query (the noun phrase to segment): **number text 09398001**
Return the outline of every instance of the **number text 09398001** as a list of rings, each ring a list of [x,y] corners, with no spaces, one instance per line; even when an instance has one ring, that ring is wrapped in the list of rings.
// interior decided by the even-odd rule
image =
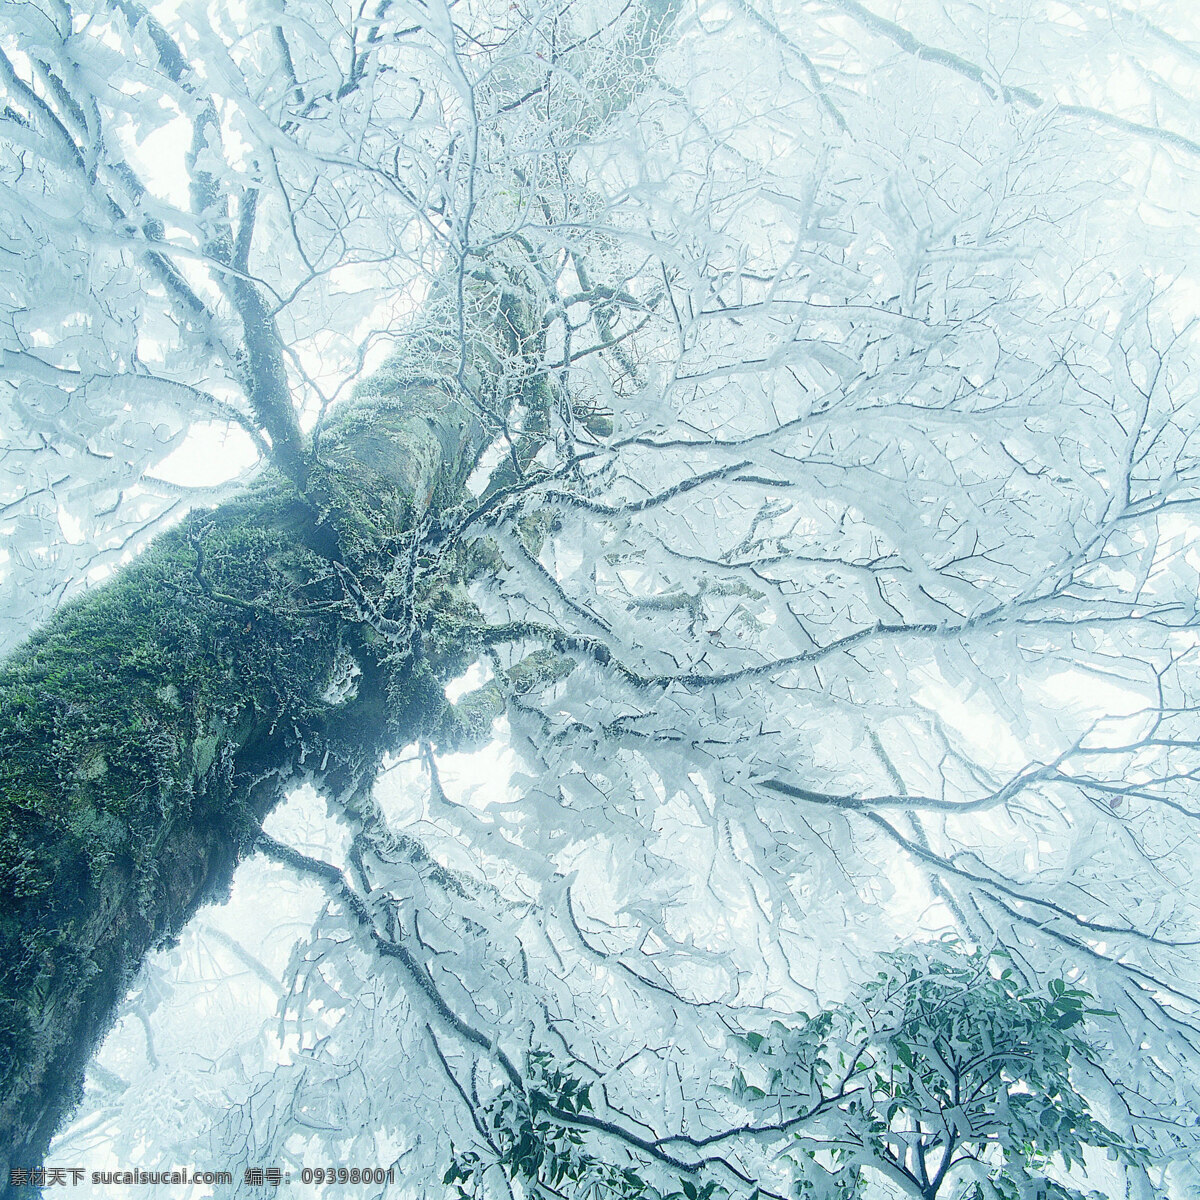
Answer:
[[[312,1168],[306,1167],[301,1170],[301,1182],[307,1184],[346,1184],[394,1182],[394,1168],[370,1167],[363,1168],[357,1167],[350,1168],[340,1167]]]

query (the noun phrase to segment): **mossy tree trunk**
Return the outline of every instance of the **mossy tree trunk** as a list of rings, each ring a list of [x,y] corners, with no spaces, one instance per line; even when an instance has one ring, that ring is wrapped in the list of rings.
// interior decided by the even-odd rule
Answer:
[[[139,250],[137,280],[162,298],[168,316],[242,394],[240,416],[272,459],[255,488],[232,504],[190,516],[105,586],[67,608],[0,667],[0,1196],[7,1193],[9,1167],[35,1166],[80,1093],[85,1067],[146,953],[175,936],[200,904],[223,893],[273,805],[302,776],[351,808],[366,793],[384,751],[423,737],[451,747],[486,732],[503,699],[495,684],[450,707],[443,684],[470,664],[484,641],[520,638],[483,629],[464,588],[473,570],[487,569],[458,538],[471,503],[464,484],[486,448],[502,435],[511,453],[490,475],[483,508],[523,479],[550,434],[552,391],[543,373],[545,321],[558,304],[550,264],[562,254],[557,236],[541,249],[520,236],[483,237],[482,229],[509,229],[513,176],[497,171],[485,191],[481,149],[437,226],[454,233],[405,354],[313,437],[300,430],[276,292],[253,281],[258,258],[279,252],[256,224],[259,189],[245,186],[245,165],[226,163],[219,108],[183,42],[137,0],[118,0],[128,30],[194,128],[188,172],[198,263],[210,266],[207,291],[176,267],[160,221],[139,215],[149,191],[126,161],[110,164],[97,219]],[[566,54],[611,64],[588,95],[529,84],[525,64],[512,75],[513,96],[492,97],[487,137],[498,159],[511,155],[506,129],[542,131],[518,155],[542,155],[562,180],[561,156],[630,102],[649,77],[678,8],[675,0],[641,0],[613,24],[614,39],[602,48],[585,37]],[[42,138],[56,188],[68,177],[87,199],[100,191],[87,72],[53,71],[29,51],[50,82],[44,91],[25,85],[1,54],[20,129]],[[431,45],[446,56],[452,88],[503,89],[507,73],[489,68],[468,79],[441,24],[431,22]],[[366,72],[330,98],[316,91],[284,134],[308,154],[297,131],[324,102],[356,101]],[[47,28],[54,55],[72,39],[71,6],[61,5]],[[390,42],[360,19],[363,60]],[[274,30],[286,73],[293,68],[283,26]],[[311,116],[325,162],[329,126]],[[323,232],[313,258],[331,276]],[[535,114],[523,105],[545,89],[547,104]],[[570,221],[574,202],[565,184],[561,220]],[[591,292],[581,258],[572,252],[584,291]],[[533,674],[560,668],[534,656]],[[607,318],[598,317],[605,346],[613,341]],[[523,63],[504,38],[496,52]]]
[[[443,682],[464,669],[477,642],[475,617],[462,586],[468,572],[464,555],[438,536],[439,518],[464,496],[464,481],[491,436],[478,406],[455,388],[412,380],[351,405],[309,450],[301,488],[293,476],[268,472],[247,495],[216,510],[194,513],[102,588],[69,607],[0,667],[0,1190],[9,1184],[9,1168],[39,1165],[52,1136],[81,1094],[85,1067],[147,952],[175,937],[200,904],[227,892],[237,863],[253,846],[262,820],[290,785],[305,777],[345,804],[370,785],[384,749],[420,738],[461,745],[463,725],[444,697]]]

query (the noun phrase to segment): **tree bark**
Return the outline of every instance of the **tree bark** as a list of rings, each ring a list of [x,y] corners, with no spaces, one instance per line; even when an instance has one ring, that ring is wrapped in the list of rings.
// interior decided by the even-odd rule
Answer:
[[[9,1195],[9,1169],[41,1166],[49,1141],[80,1097],[85,1068],[148,951],[175,938],[199,905],[226,894],[238,861],[252,848],[262,820],[292,783],[306,777],[343,803],[370,784],[384,749],[423,737],[454,743],[464,734],[442,686],[469,663],[475,616],[462,587],[464,561],[450,548],[423,571],[413,572],[419,529],[462,497],[464,481],[491,436],[462,390],[409,380],[351,404],[309,449],[305,495],[284,475],[268,471],[246,495],[214,511],[193,513],[103,587],[68,607],[0,667],[0,1194]]]
[[[540,372],[547,297],[523,239],[448,264],[426,303],[426,339],[416,341],[325,429],[306,439],[295,420],[278,328],[255,286],[233,279],[228,297],[242,319],[242,383],[262,432],[271,439],[273,467],[246,496],[213,511],[192,514],[101,589],[73,603],[0,667],[0,1197],[10,1195],[9,1170],[40,1165],[51,1138],[80,1097],[85,1068],[148,951],[174,938],[199,905],[228,891],[237,862],[252,848],[263,819],[290,785],[305,776],[346,804],[370,787],[383,751],[422,738],[454,746],[489,731],[496,689],[456,708],[445,700],[444,682],[466,669],[484,638],[464,585],[472,569],[470,549],[455,545],[447,511],[464,503],[466,479],[497,434],[510,438],[509,461],[491,476],[492,489],[516,486],[549,435],[552,391]],[[649,76],[678,7],[674,0],[648,0],[636,6],[611,53],[614,73],[591,101],[556,118],[577,138],[626,106]],[[169,78],[180,79],[184,68],[166,34],[140,9],[124,5],[133,25],[145,20]],[[181,279],[154,254],[150,264],[179,289]],[[187,315],[198,302],[186,288],[174,297]]]

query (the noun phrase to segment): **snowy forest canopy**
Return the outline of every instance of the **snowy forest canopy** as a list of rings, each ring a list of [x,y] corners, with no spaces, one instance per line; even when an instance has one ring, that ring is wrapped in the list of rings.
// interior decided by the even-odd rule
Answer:
[[[362,1196],[992,1200],[1194,1196],[1200,1188],[1200,680],[1196,316],[1200,309],[1200,15],[1184,0],[565,0],[246,0],[240,3],[25,0],[0,12],[0,355],[0,644],[0,985],[0,1191],[58,1134],[47,1164],[219,1168],[390,1167],[391,1180],[350,1185]]]

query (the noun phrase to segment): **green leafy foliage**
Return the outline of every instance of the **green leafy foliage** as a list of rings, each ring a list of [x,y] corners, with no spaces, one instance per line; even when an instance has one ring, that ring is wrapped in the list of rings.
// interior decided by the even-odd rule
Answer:
[[[486,1194],[485,1176],[489,1169],[500,1170],[509,1181],[518,1181],[527,1196],[586,1197],[596,1200],[721,1200],[729,1194],[712,1180],[701,1184],[688,1179],[680,1180],[675,1188],[663,1191],[649,1183],[635,1164],[620,1166],[600,1159],[589,1145],[586,1130],[571,1124],[571,1119],[592,1111],[591,1084],[555,1063],[549,1053],[531,1053],[524,1088],[506,1087],[482,1111],[480,1124],[491,1152],[487,1156],[468,1150],[456,1152],[442,1182],[454,1188],[455,1200],[481,1200]]]
[[[828,1010],[793,1028],[776,1021],[766,1033],[746,1036],[757,1087],[739,1069],[732,1090],[749,1106],[768,1099],[797,1115],[797,1188],[800,1195],[849,1197],[859,1196],[863,1167],[912,1196],[984,1200],[1083,1200],[1085,1194],[1053,1177],[1083,1165],[1085,1147],[1099,1148],[1132,1169],[1146,1165],[1146,1155],[1096,1118],[1073,1082],[1075,1069],[1098,1062],[1099,1049],[1089,1036],[1089,1018],[1100,1014],[1089,991],[1065,979],[1053,979],[1044,990],[1029,983],[1005,960],[945,943],[928,959],[909,953],[893,955],[857,1001]]]
[[[1097,1148],[1135,1173],[1149,1164],[1147,1155],[1097,1118],[1076,1084],[1079,1068],[1098,1066],[1101,1053],[1092,1018],[1104,1015],[1078,981],[1052,979],[1044,988],[1027,980],[1006,959],[946,941],[925,954],[896,953],[854,1001],[835,1006],[793,1025],[780,1020],[736,1038],[738,1060],[727,1093],[752,1119],[733,1132],[752,1136],[780,1166],[791,1167],[793,1196],[807,1200],[859,1200],[888,1195],[947,1200],[1103,1200],[1071,1185],[1072,1172],[1084,1166],[1084,1149]],[[444,1177],[456,1200],[483,1200],[487,1171],[498,1171],[527,1196],[595,1197],[599,1200],[710,1200],[731,1195],[715,1180],[681,1179],[663,1192],[647,1181],[627,1142],[619,1145],[627,1166],[604,1160],[613,1132],[606,1122],[591,1122],[592,1086],[542,1052],[534,1053],[522,1088],[508,1086],[483,1108],[478,1121],[487,1149],[458,1151]]]

